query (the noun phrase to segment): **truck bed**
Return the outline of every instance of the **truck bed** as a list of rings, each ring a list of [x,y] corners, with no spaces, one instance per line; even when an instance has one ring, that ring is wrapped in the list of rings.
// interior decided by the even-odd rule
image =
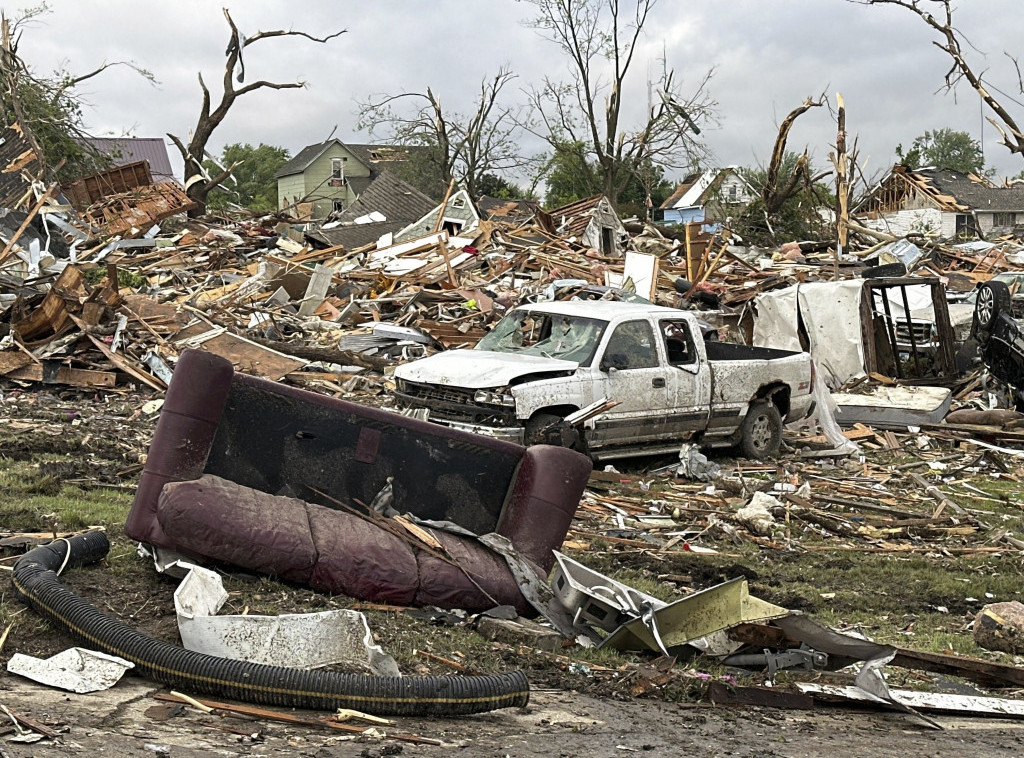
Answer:
[[[749,346],[713,340],[704,342],[708,361],[767,360],[782,358],[797,355],[796,352],[773,348]]]

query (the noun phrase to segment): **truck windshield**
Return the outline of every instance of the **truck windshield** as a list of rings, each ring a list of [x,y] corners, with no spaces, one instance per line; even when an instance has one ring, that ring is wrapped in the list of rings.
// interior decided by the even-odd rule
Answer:
[[[477,345],[475,349],[556,358],[576,362],[583,366],[588,366],[592,360],[608,322],[589,318],[523,311],[513,311],[501,320]]]

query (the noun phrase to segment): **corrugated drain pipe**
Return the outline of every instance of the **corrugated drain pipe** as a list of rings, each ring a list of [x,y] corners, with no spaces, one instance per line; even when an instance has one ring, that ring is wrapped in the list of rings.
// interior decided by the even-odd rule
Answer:
[[[216,695],[252,703],[320,710],[349,708],[380,715],[443,716],[476,713],[507,707],[525,707],[529,698],[529,684],[523,671],[488,676],[392,677],[305,670],[251,663],[202,654],[145,635],[108,616],[66,588],[56,576],[66,566],[77,566],[101,560],[109,550],[109,542],[104,532],[90,532],[35,548],[19,558],[14,567],[13,584],[22,598],[44,616],[101,651],[133,661],[139,673],[168,686],[199,694]]]

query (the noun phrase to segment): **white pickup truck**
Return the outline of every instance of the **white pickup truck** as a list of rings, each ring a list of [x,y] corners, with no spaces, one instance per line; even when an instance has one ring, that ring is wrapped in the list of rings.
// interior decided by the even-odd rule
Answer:
[[[783,421],[803,419],[813,411],[814,366],[808,354],[704,340],[698,319],[689,312],[646,304],[600,301],[565,301],[523,306],[508,313],[475,348],[442,352],[395,369],[396,395],[402,408],[427,410],[430,421],[525,444],[544,442],[569,446],[601,459],[677,451],[683,441],[696,440],[706,447],[740,445],[745,456],[759,459],[774,455],[779,448]],[[617,403],[609,410],[578,423],[573,417],[604,400]]]

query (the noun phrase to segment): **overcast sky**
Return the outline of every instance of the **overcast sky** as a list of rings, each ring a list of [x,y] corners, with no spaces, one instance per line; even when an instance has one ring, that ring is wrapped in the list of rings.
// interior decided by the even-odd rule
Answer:
[[[936,36],[915,16],[900,8],[858,6],[842,0],[661,0],[650,20],[626,98],[630,113],[640,117],[645,106],[648,60],[657,70],[663,49],[685,88],[714,67],[709,91],[719,105],[720,124],[703,132],[718,165],[763,163],[771,150],[779,120],[809,96],[844,94],[850,136],[856,136],[869,176],[892,164],[897,143],[907,146],[922,131],[949,126],[983,140],[987,162],[1004,175],[1024,170],[1024,161],[997,144],[996,130],[982,121],[978,95],[964,85],[955,96],[941,91],[949,60],[932,43]],[[514,0],[376,0],[356,2],[333,0],[248,0],[231,8],[242,34],[287,27],[320,35],[345,28],[348,32],[322,46],[298,37],[260,41],[245,52],[246,80],[306,81],[302,90],[260,90],[239,100],[210,143],[215,152],[232,142],[267,143],[295,152],[334,133],[341,141],[369,142],[369,136],[356,131],[356,102],[372,94],[433,89],[447,107],[467,110],[482,78],[507,63],[518,75],[508,99],[521,99],[519,91],[568,70],[559,50],[522,23],[535,12],[531,4]],[[75,74],[90,70],[105,60],[130,60],[152,72],[159,83],[152,85],[126,68],[115,68],[86,83],[86,122],[95,135],[188,136],[200,107],[199,71],[218,97],[228,32],[219,1],[49,0],[53,11],[25,30],[19,49],[24,59],[42,74],[63,63]],[[957,21],[978,51],[971,60],[1001,88],[1022,100],[1006,50],[1015,53],[1024,34],[1024,17],[1019,0],[961,0]],[[833,117],[821,107],[802,116],[791,136],[790,149],[809,148],[817,165],[824,166],[836,135]],[[169,144],[173,164],[180,173],[180,159]],[[1024,119],[1024,109],[1006,101]]]

